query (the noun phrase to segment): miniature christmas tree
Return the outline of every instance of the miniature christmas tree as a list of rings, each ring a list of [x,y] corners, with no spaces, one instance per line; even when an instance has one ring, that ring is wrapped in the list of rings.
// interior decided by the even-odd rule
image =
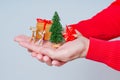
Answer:
[[[55,12],[53,17],[52,20],[53,22],[50,29],[51,34],[50,41],[51,42],[57,44],[62,43],[64,40],[62,33],[63,29],[62,30],[62,25],[61,25],[59,16],[57,12]]]

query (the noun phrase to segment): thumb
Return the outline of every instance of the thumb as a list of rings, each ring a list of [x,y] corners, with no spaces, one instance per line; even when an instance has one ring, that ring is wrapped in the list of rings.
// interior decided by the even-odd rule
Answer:
[[[83,35],[79,32],[81,31],[78,31],[76,28],[75,31],[76,32],[78,36],[82,36]]]

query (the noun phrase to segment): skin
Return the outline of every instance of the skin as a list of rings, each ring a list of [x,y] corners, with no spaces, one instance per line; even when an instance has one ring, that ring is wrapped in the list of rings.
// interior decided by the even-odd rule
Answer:
[[[36,43],[32,42],[30,42],[30,37],[23,35],[18,35],[20,36],[16,36],[14,40],[19,43],[19,45],[27,49],[31,54],[31,55],[40,61],[45,63],[50,66],[61,66],[68,62],[78,58],[85,58],[87,54],[89,46],[89,39],[88,39],[85,37],[81,35],[82,36],[80,36],[76,39],[75,40],[64,43],[63,45],[56,49],[52,47],[52,44],[48,41],[44,41],[43,45],[41,46]]]

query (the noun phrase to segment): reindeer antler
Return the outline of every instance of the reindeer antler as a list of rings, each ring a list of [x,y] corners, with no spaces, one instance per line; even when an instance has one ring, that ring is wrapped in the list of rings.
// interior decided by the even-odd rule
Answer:
[[[30,27],[30,29],[32,32],[32,36],[30,40],[31,42],[33,39],[34,43],[36,41],[34,33],[36,32],[36,27]]]

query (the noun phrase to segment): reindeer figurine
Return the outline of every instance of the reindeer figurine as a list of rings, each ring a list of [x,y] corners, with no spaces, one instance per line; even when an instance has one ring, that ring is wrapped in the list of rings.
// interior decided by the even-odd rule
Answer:
[[[30,41],[34,41],[35,43],[36,39],[35,35],[36,29],[35,27],[30,27],[31,32],[32,30],[32,35],[30,39]]]
[[[32,30],[32,35],[30,41],[36,42],[37,40],[38,42],[38,44],[41,45],[43,44],[43,40],[45,35],[45,31],[39,32],[38,31],[38,35],[42,36],[41,37],[40,39],[37,39],[35,35],[36,31],[37,31],[36,27],[30,27],[31,32]]]
[[[39,45],[43,46],[42,45],[44,40],[45,33],[45,29],[43,32],[39,32],[39,35],[41,35],[41,39],[38,41]]]

